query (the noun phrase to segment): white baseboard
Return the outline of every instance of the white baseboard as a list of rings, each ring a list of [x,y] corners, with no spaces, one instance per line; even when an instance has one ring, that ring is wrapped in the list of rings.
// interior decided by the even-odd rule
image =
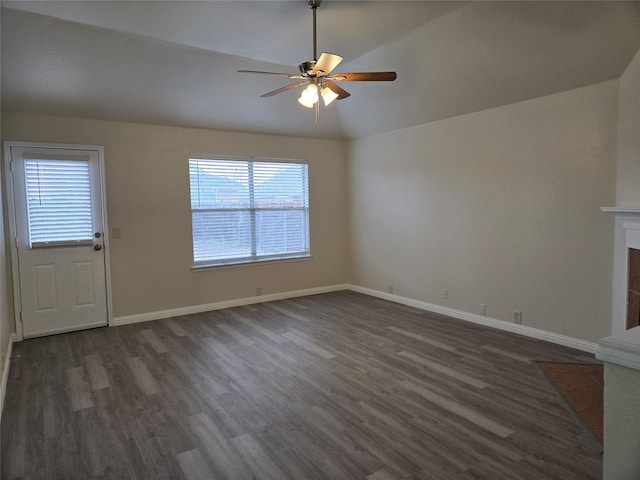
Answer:
[[[0,420],[3,411],[5,396],[7,387],[11,356],[12,356],[13,343],[16,341],[17,337],[15,333],[12,333],[9,339],[9,346],[8,344],[5,360],[1,383],[0,384]]]
[[[489,317],[441,306],[364,287],[348,284],[335,285],[292,291],[249,297],[166,310],[124,316],[114,317],[111,325],[116,326],[143,322],[222,309],[325,293],[343,290],[349,290],[417,308],[423,310],[490,327],[565,346],[590,353],[595,353],[598,349],[598,344],[579,339]]]
[[[368,288],[355,285],[349,285],[348,288],[353,291],[395,302],[427,311],[494,328],[561,345],[590,353],[595,353],[598,349],[597,343],[587,341],[519,324],[512,323],[489,317],[441,306]]]
[[[350,289],[349,285],[343,284],[311,288],[307,289],[255,296],[185,307],[160,311],[116,317],[113,317],[112,326],[116,326],[143,322],[216,310],[273,301],[338,291]]]

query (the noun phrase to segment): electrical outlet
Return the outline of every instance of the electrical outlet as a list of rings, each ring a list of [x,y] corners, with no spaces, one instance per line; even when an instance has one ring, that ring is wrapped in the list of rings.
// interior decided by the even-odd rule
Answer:
[[[481,315],[486,315],[486,304],[481,304],[479,310]]]
[[[523,319],[522,321],[523,313],[520,311],[514,311],[513,318],[514,323],[518,324],[522,324]]]
[[[261,296],[262,294],[262,288],[263,287],[259,286],[257,287],[256,288],[256,296]]]
[[[444,300],[448,299],[448,291],[447,289],[443,289],[442,292],[442,299],[444,299]]]
[[[390,284],[389,286],[388,284],[388,293],[393,294],[394,292],[394,285]]]

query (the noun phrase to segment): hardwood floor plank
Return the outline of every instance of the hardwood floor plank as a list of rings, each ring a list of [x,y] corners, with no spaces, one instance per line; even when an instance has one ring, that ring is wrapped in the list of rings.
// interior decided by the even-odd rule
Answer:
[[[96,353],[84,356],[84,364],[89,381],[93,390],[97,390],[109,387],[110,383],[109,377],[104,365],[101,355]]]
[[[288,341],[276,332],[264,327],[257,322],[253,320],[249,317],[238,312],[233,314],[233,317],[238,321],[244,324],[274,342],[279,344]]]
[[[419,334],[400,328],[392,326],[388,326],[386,329],[399,334],[419,341],[436,347],[448,351],[455,351],[457,347],[438,341],[434,340],[423,335]]]
[[[186,480],[215,480],[216,478],[199,449],[194,449],[176,455],[176,459],[184,475]]]
[[[43,424],[43,435],[45,439],[55,439],[60,437],[68,424],[72,423],[72,418],[66,382],[47,382],[44,387]],[[61,365],[56,362],[47,362],[42,373],[45,378],[64,378],[65,375]],[[33,406],[33,399],[29,398],[26,404]]]
[[[77,412],[75,421],[81,438],[79,455],[86,464],[91,476],[96,476],[103,475],[111,470],[111,454],[113,453],[107,437],[103,434],[104,430],[96,409],[85,409]]]
[[[596,480],[602,476],[601,448],[565,409],[532,360],[596,362],[592,355],[350,292],[336,292],[109,328],[102,328],[29,340],[15,344],[1,426],[0,475],[3,479],[59,480],[194,479],[363,480],[502,480]]]
[[[78,411],[84,409],[93,407],[93,400],[91,392],[91,388],[85,376],[85,369],[82,367],[77,367],[66,370],[68,390],[73,411]]]
[[[518,361],[528,363],[530,362],[530,358],[520,354],[513,353],[503,349],[488,345],[482,345],[480,348],[488,352],[505,357],[509,359]]]
[[[302,314],[296,312],[286,307],[287,303],[285,302],[275,302],[269,307],[271,308],[283,316],[303,322],[309,322],[309,318]]]
[[[411,360],[420,365],[424,366],[441,374],[446,375],[476,388],[483,389],[491,386],[487,383],[472,377],[454,369],[436,362],[431,361],[407,351],[400,351],[398,355]]]
[[[379,471],[367,476],[366,479],[369,480],[397,480],[397,477],[395,477],[388,472],[384,469],[383,470],[379,470]]]
[[[254,345],[255,341],[253,339],[245,335],[232,326],[225,323],[221,323],[215,326],[224,332],[229,335],[241,345],[246,346]]]
[[[137,357],[127,359],[127,363],[135,380],[136,384],[140,389],[143,392],[148,395],[158,393],[158,386],[155,380],[151,374],[147,366],[140,357]]]
[[[153,330],[149,329],[144,329],[141,333],[146,340],[157,353],[165,353],[169,352],[169,349],[160,337]]]
[[[137,471],[141,471],[142,462],[135,449],[130,446],[132,442],[127,415],[123,415],[118,405],[118,399],[109,388],[96,390],[94,394],[96,406],[95,410],[100,422],[93,435],[102,436],[105,443],[105,449],[109,454],[109,472],[114,478],[133,479],[138,477]],[[138,470],[135,469],[138,464]]]
[[[284,473],[276,466],[260,444],[251,434],[245,434],[240,436],[233,438],[231,442],[244,460],[251,469],[256,477],[267,480],[280,480],[286,477]]]
[[[228,347],[226,345],[216,338],[211,337],[207,337],[203,339],[207,345],[210,346],[215,355],[222,360],[231,365],[234,365],[239,367],[243,366],[244,363],[242,359]]]
[[[13,412],[9,415],[4,414],[1,425],[3,440],[2,474],[0,478],[16,479],[28,476],[33,469],[29,462],[31,457],[38,458],[36,451],[42,449],[42,440],[39,435],[38,414],[39,401],[42,400],[42,395],[35,387],[34,380],[37,376],[37,370],[32,370],[22,367],[20,376],[10,379],[7,388],[11,388],[12,394],[5,400],[4,412]],[[12,456],[5,455],[5,445],[10,445]],[[22,363],[22,359],[16,362],[14,359],[13,363]]]
[[[458,403],[452,399],[445,398],[420,386],[407,381],[402,381],[401,385],[407,389],[416,393],[426,400],[453,414],[465,419],[470,422],[475,424],[500,437],[504,438],[514,433],[513,430],[465,406]]]
[[[192,351],[188,350],[183,352],[171,352],[165,357],[166,368],[171,374],[175,376],[178,382],[186,387],[192,385],[201,384],[206,387],[215,395],[220,395],[231,391],[230,380],[220,368],[213,362],[205,363],[198,355],[194,355]]]
[[[474,425],[464,424],[454,417],[450,418],[444,417],[437,412],[430,411],[413,420],[412,425],[419,431],[424,432],[437,441],[447,444],[460,445],[456,439],[465,438],[465,454],[478,459],[487,455],[491,457],[504,458],[517,462],[524,458],[525,454],[516,447],[512,445],[508,437],[504,438],[497,437],[483,428]]]
[[[297,332],[289,331],[285,333],[284,332],[283,336],[297,345],[312,353],[316,354],[321,357],[325,359],[332,359],[336,357],[336,355],[323,348],[307,338],[304,334]]]
[[[167,327],[175,336],[179,337],[183,337],[189,335],[188,331],[174,318],[171,318],[162,320]]]
[[[304,420],[292,413],[296,419],[271,429],[262,431],[257,434],[276,464],[280,467],[287,478],[297,479],[324,480],[362,478],[363,474],[356,464],[345,457],[339,449],[320,435],[310,435],[306,429]]]
[[[199,414],[188,419],[188,424],[199,440],[199,448],[207,457],[210,465],[215,474],[225,479],[253,479],[254,475],[230,443],[228,437],[224,436],[215,423],[207,414]]]
[[[602,477],[593,473],[597,470],[592,463],[587,460],[588,467],[584,468],[577,468],[563,464],[552,462],[548,462],[536,456],[529,455],[523,459],[522,464],[526,465],[537,477],[542,478],[570,480],[600,480]]]

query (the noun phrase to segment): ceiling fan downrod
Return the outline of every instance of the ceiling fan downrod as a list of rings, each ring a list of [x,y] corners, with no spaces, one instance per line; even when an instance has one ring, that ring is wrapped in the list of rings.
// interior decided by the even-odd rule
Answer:
[[[316,24],[316,11],[319,5],[321,4],[322,0],[307,0],[307,3],[313,12],[313,61],[317,63],[317,45]]]

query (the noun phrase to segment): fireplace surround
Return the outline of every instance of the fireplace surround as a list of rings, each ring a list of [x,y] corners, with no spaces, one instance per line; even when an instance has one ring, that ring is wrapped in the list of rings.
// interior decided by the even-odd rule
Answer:
[[[615,230],[613,272],[612,311],[612,323],[611,328],[612,334],[620,333],[637,325],[638,317],[640,313],[640,292],[636,292],[636,288],[640,287],[640,272],[634,272],[635,268],[640,268],[640,252],[634,252],[640,249],[640,208],[604,207],[600,210],[615,215]]]

